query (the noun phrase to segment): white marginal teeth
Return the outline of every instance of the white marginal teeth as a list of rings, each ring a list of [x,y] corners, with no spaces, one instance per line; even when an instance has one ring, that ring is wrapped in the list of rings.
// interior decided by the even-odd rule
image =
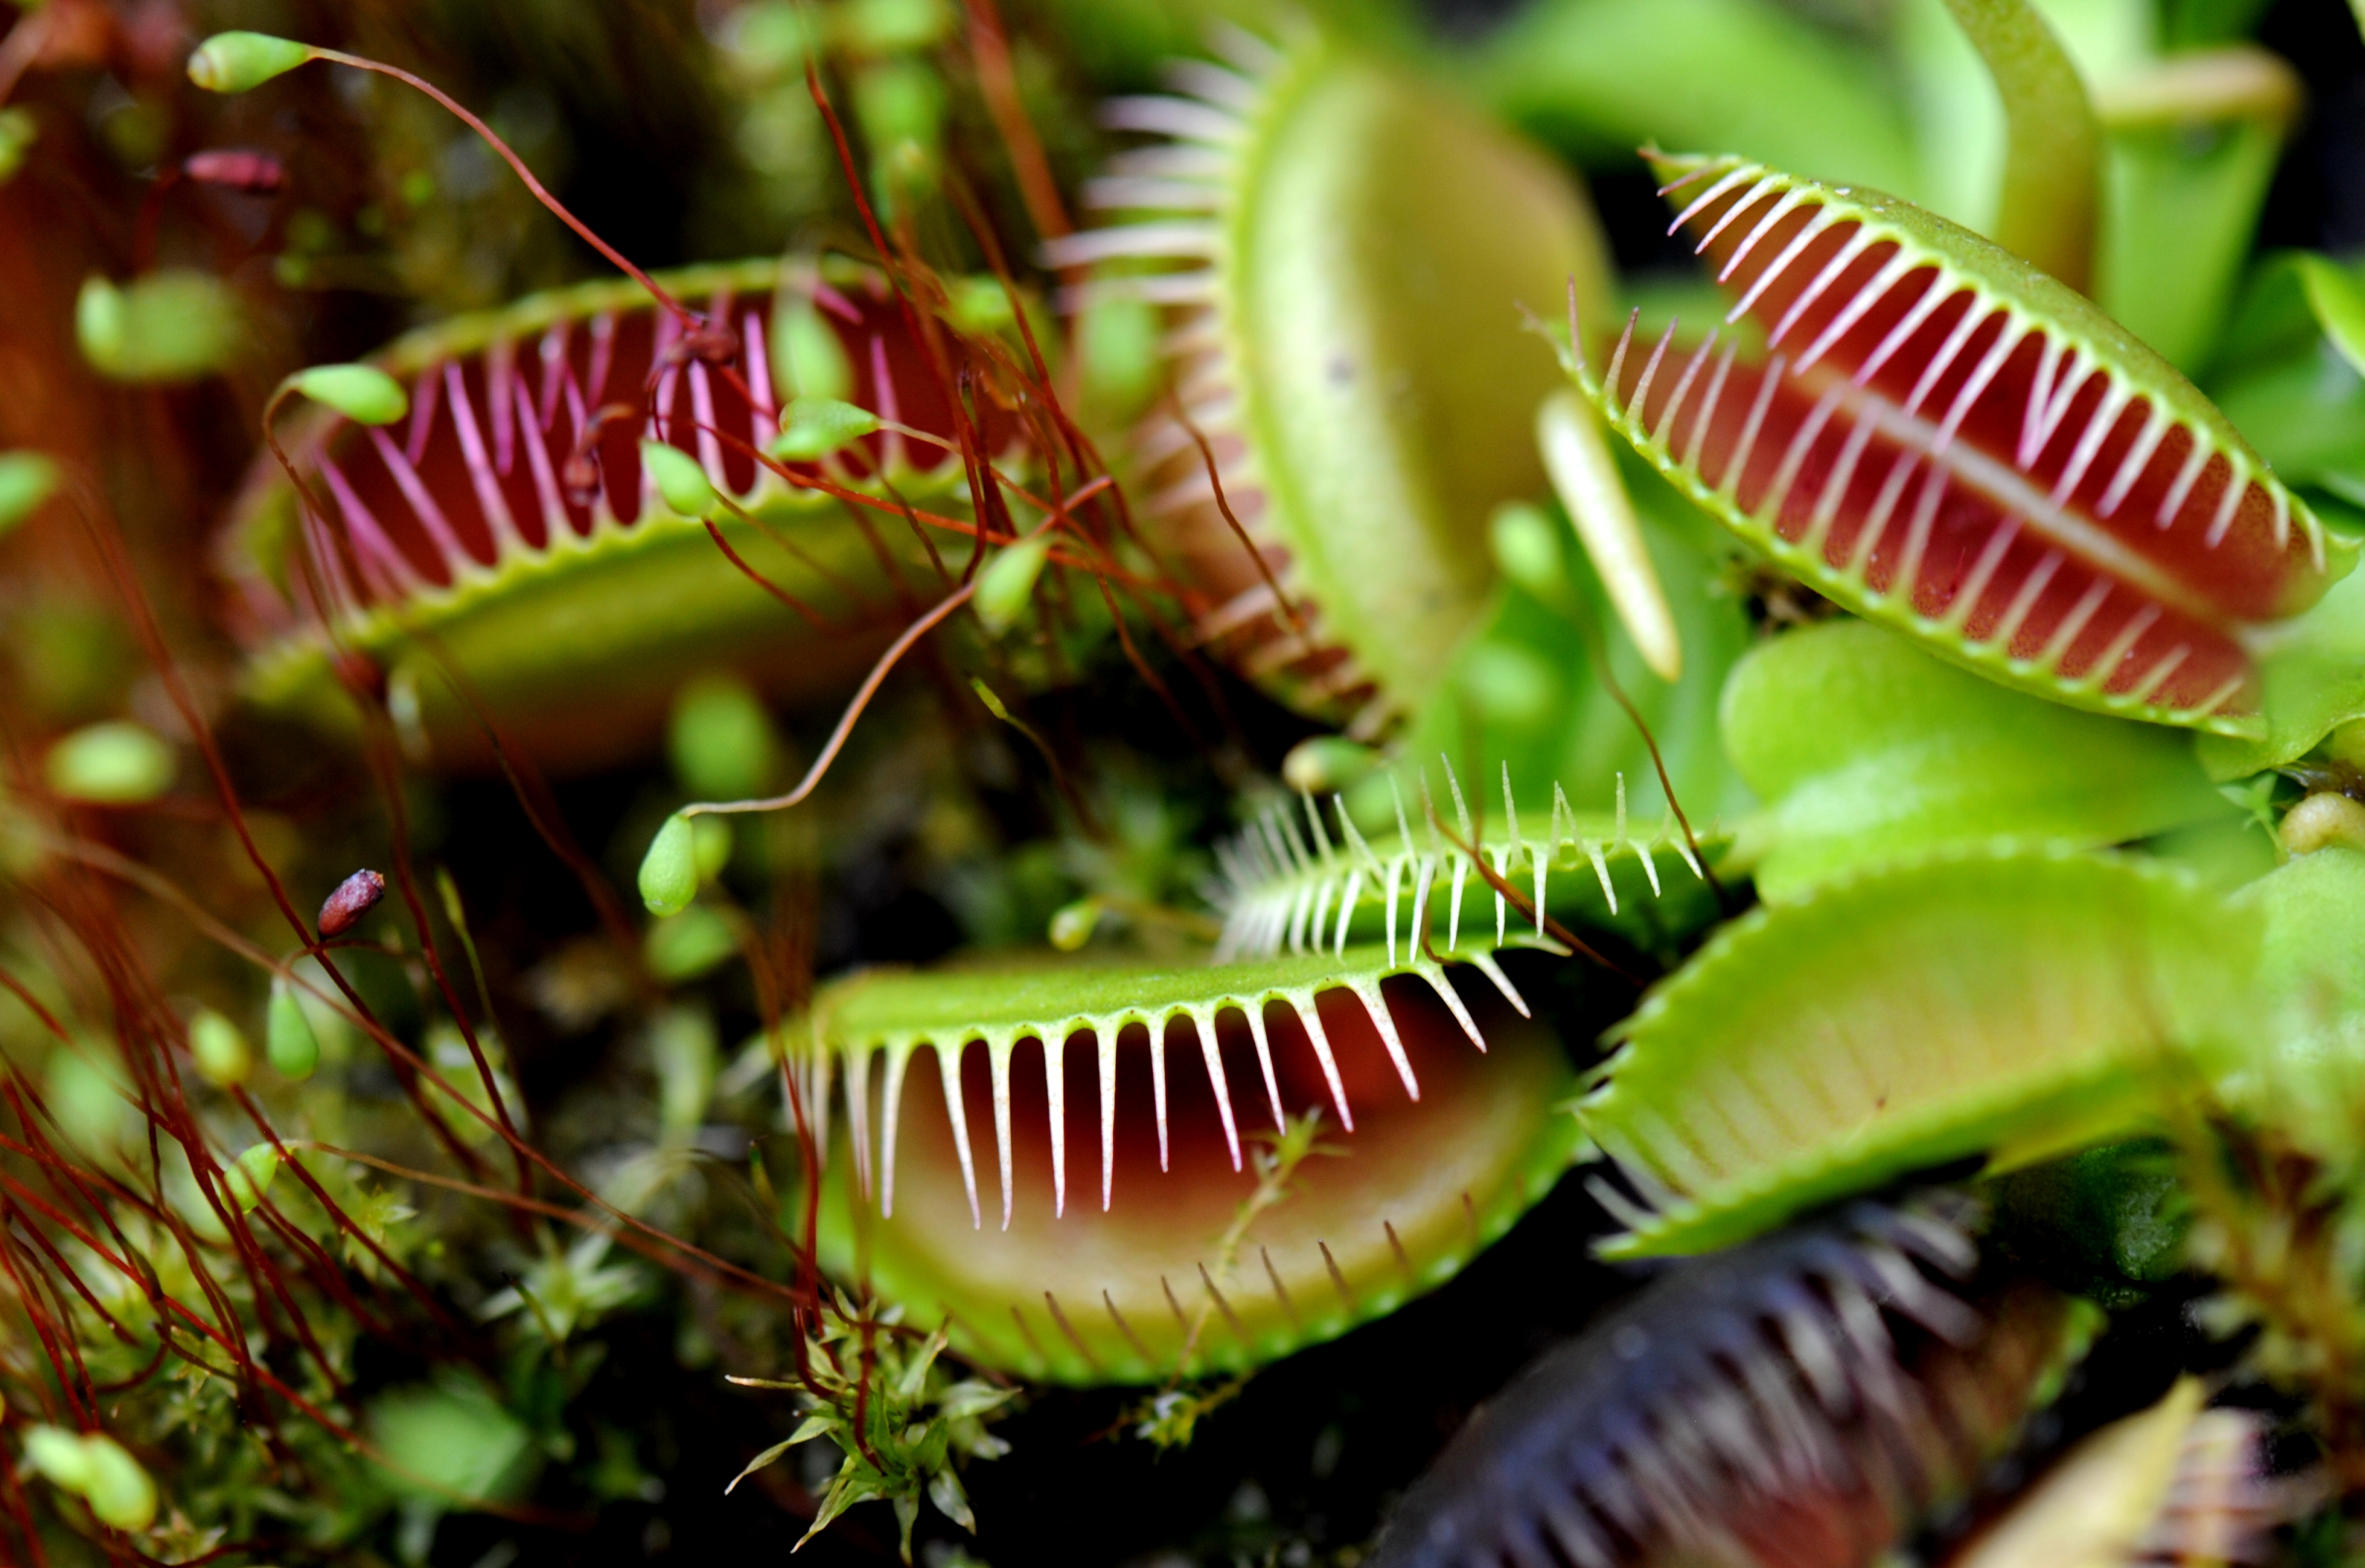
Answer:
[[[826,1151],[829,1147],[833,1052],[815,1052],[811,1055],[801,1091],[805,1100],[808,1120],[815,1148]]]
[[[1160,1165],[1162,1173],[1170,1169],[1168,1100],[1165,1053],[1165,1028],[1163,1020],[1152,1020],[1149,1027],[1155,1114],[1159,1136]]]
[[[1209,1008],[1188,1013],[1198,1036],[1204,1058],[1223,1125],[1231,1163],[1235,1172],[1242,1170],[1242,1157],[1230,1095],[1222,1062],[1215,1025],[1215,1011]]]
[[[828,1111],[842,1074],[857,1190],[868,1195],[875,1184],[881,1216],[893,1217],[902,1092],[911,1058],[923,1044],[936,1053],[945,1109],[974,1229],[982,1227],[982,1211],[963,1086],[962,1058],[970,1045],[986,1050],[1003,1231],[1014,1221],[1016,1159],[1013,1130],[1013,1059],[1020,1041],[1041,1043],[1055,1217],[1065,1215],[1067,1170],[1066,1062],[1069,1041],[1076,1033],[1092,1036],[1100,1097],[1101,1206],[1105,1213],[1113,1204],[1120,1036],[1138,1023],[1148,1031],[1161,1170],[1171,1170],[1171,1109],[1166,1070],[1166,1028],[1180,1018],[1194,1030],[1234,1171],[1245,1170],[1244,1151],[1216,1024],[1223,1012],[1237,1009],[1247,1025],[1276,1131],[1287,1125],[1264,1007],[1274,1001],[1293,1010],[1303,1026],[1341,1127],[1351,1133],[1354,1122],[1338,1060],[1316,1003],[1320,991],[1345,990],[1361,1003],[1410,1101],[1421,1099],[1418,1078],[1377,974],[1349,975],[1293,991],[1238,994],[1172,1005],[1168,1011],[1072,1017],[1059,1025],[1003,1025],[993,1033],[974,1032],[961,1047],[948,1049],[922,1036],[876,1037],[850,1043],[815,1039],[816,1056],[790,1068],[796,1079],[783,1089],[803,1096],[813,1140],[825,1147]],[[1427,982],[1480,1052],[1486,1043],[1441,965],[1413,957],[1409,969]],[[1489,955],[1474,961],[1524,1016],[1528,1006]],[[870,1119],[872,1062],[884,1054],[875,1157]]]
[[[1305,1027],[1344,1129],[1351,1133],[1354,1125],[1333,1053],[1316,1008],[1313,991],[1309,991],[1291,995],[1286,999],[1298,1014]]]
[[[1002,1204],[1001,1226],[1005,1231],[1010,1227],[1014,1206],[1014,1186],[1012,1175],[1011,1105],[1009,1086],[1010,1060],[1014,1043],[1007,1039],[987,1042]]]
[[[1066,1166],[1065,1146],[1064,1066],[1066,1030],[1047,1030],[1042,1037],[1055,1195],[1055,1217],[1064,1217]]]
[[[1470,956],[1469,961],[1485,976],[1516,1011],[1525,1019],[1532,1016],[1529,1006],[1491,954],[1478,953]],[[1482,1053],[1485,1048],[1483,1039],[1477,1039],[1474,1030],[1473,1036]],[[1452,995],[1449,987],[1440,987],[1449,996]]]
[[[891,1217],[893,1211],[894,1176],[897,1135],[903,1079],[913,1047],[907,1043],[889,1047],[881,1108],[882,1126],[880,1186],[882,1216]]]
[[[1102,1204],[1104,1213],[1110,1208],[1113,1185],[1113,1167],[1115,1116],[1118,1028],[1112,1026],[1100,1029],[1095,1035],[1098,1074],[1100,1087]]]
[[[1427,980],[1455,1018],[1466,1036],[1483,1055],[1486,1048],[1484,1039],[1451,982],[1446,978],[1441,968],[1433,964],[1423,964],[1414,971]],[[1508,980],[1497,982],[1508,987]]]
[[[958,1051],[935,1047],[947,1114],[962,1172],[973,1228],[981,1228],[981,1215],[961,1086]]]
[[[1355,983],[1350,988],[1362,1002],[1382,1039],[1384,1046],[1406,1089],[1408,1098],[1417,1103],[1419,1098],[1419,1088],[1394,1021],[1376,980],[1365,980]]]
[[[1281,1131],[1286,1124],[1269,1045],[1261,1001],[1248,1001],[1241,1009],[1250,1029],[1269,1099],[1275,1130]]]
[[[858,1191],[868,1198],[873,1191],[869,1092],[869,1066],[874,1051],[867,1045],[848,1048],[846,1084],[848,1110],[848,1124]],[[825,1058],[829,1053],[816,1050],[815,1057]]]

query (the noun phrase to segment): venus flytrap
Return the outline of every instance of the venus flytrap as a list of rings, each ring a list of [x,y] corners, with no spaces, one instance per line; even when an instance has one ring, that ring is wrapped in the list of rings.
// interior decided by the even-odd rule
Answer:
[[[1595,1187],[1632,1228],[1613,1251],[1701,1251],[1761,1231],[1816,1204],[1971,1156],[2005,1169],[2164,1124],[2172,1105],[2237,1065],[2260,935],[2257,920],[2167,868],[2064,852],[1984,848],[1896,861],[1833,881],[1731,923],[1616,1031],[1621,1049],[1599,1069],[1579,1116],[1630,1192]]]
[[[630,284],[583,285],[414,332],[352,370],[387,376],[409,411],[372,426],[341,407],[288,422],[287,467],[299,483],[257,474],[219,554],[241,598],[247,700],[348,734],[354,723],[316,614],[385,678],[387,704],[414,753],[441,767],[490,761],[484,721],[547,762],[574,765],[627,753],[661,724],[675,687],[694,673],[728,664],[790,701],[833,691],[891,632],[896,581],[934,570],[914,532],[970,528],[963,465],[936,445],[893,434],[851,435],[814,461],[767,454],[781,415],[815,404],[809,383],[900,411],[905,429],[944,437],[951,413],[880,275],[857,266],[793,258],[666,274],[664,298],[707,319],[693,330]],[[1022,473],[1014,429],[989,405],[982,431],[1007,466]],[[376,382],[364,413],[400,406]]]
[[[1198,633],[1250,675],[1310,711],[1343,719],[1357,738],[1373,738],[1434,689],[1445,657],[1480,615],[1492,571],[1465,543],[1495,506],[1537,489],[1543,476],[1531,435],[1533,414],[1552,387],[1518,327],[1517,308],[1546,308],[1575,283],[1589,303],[1607,297],[1607,261],[1581,193],[1529,149],[1398,70],[1309,34],[1275,46],[1234,34],[1227,60],[1178,67],[1175,95],[1119,101],[1110,123],[1166,139],[1121,156],[1089,199],[1132,220],[1055,242],[1056,265],[1180,262],[1180,270],[1101,275],[1088,288],[1171,308],[1175,400],[1137,443],[1151,490],[1140,509],[1202,597]]]
[[[2355,554],[2267,470],[2227,420],[2181,376],[2073,292],[1984,241],[1903,203],[1848,187],[1825,186],[1738,159],[1661,157],[1655,165],[1683,205],[1673,229],[1690,231],[1744,314],[1766,326],[1765,358],[1676,344],[1673,327],[1653,345],[1621,335],[1603,368],[1579,349],[1571,368],[1620,433],[1705,509],[1812,588],[1993,678],[2077,706],[2246,737],[2265,731],[2259,628],[2306,610],[2348,568]]]
[[[946,1321],[953,1347],[969,1359],[1054,1381],[1136,1383],[1250,1368],[1386,1311],[1448,1277],[1548,1188],[1571,1154],[1575,1126],[1556,1107],[1572,1081],[1551,1036],[1515,1016],[1526,1005],[1490,963],[1503,1002],[1473,1002],[1425,950],[1408,944],[1393,958],[1375,947],[1177,969],[1108,963],[856,977],[816,999],[806,1044],[791,1058],[816,1142],[834,1150],[824,1192],[824,1262],[842,1270],[860,1256],[874,1291],[925,1318]],[[1320,1105],[1340,1157],[1299,1169],[1285,1200],[1261,1209],[1227,1246],[1241,1199],[1257,1187],[1246,1160],[1259,1120],[1283,1127]],[[925,1046],[936,1070],[913,1070]]]
[[[1828,878],[1902,857],[2010,835],[2097,849],[2235,815],[2235,807],[2214,790],[2184,738],[2160,728],[2081,712],[2001,689],[1933,657],[1889,631],[1851,619],[1799,629],[1758,646],[1736,666],[1722,692],[1721,731],[1735,770],[1755,790],[1763,807],[1738,823],[1731,864],[1751,873],[1763,898],[1785,900]]]
[[[1344,950],[1350,942],[1383,941],[1393,960],[1399,944],[1415,952],[1441,922],[1446,949],[1462,950],[1464,931],[1559,947],[1550,927],[1555,919],[1595,927],[1663,916],[1672,924],[1688,920],[1683,889],[1705,886],[1723,837],[1713,823],[1689,834],[1670,811],[1655,818],[1625,812],[1623,781],[1615,788],[1620,809],[1608,813],[1575,812],[1561,787],[1522,801],[1510,787],[1508,764],[1496,781],[1471,781],[1469,797],[1450,756],[1440,755],[1436,770],[1395,765],[1356,791],[1397,808],[1392,826],[1357,826],[1373,816],[1339,796],[1270,809],[1216,848],[1218,876],[1208,895],[1222,921],[1218,958]],[[1472,813],[1472,797],[1491,818],[1482,831]],[[1501,888],[1480,872],[1472,852],[1483,858]]]
[[[2092,1314],[2032,1280],[1978,1276],[1977,1209],[1955,1197],[1922,1195],[1893,1207],[1862,1201],[1807,1224],[1665,1271],[1578,1337],[1541,1356],[1474,1417],[1406,1498],[1369,1560],[1380,1568],[1467,1568],[1556,1553],[1574,1562],[1864,1563],[1881,1543],[1907,1540],[1971,1495],[1983,1470],[2010,1448],[2032,1412],[2049,1403],[2092,1336]]]
[[[2091,1434],[2031,1485],[2009,1514],[1986,1528],[1950,1568],[1999,1568],[2046,1561],[2131,1562],[2161,1552],[2232,1562],[2256,1558],[2269,1551],[2269,1531],[2308,1488],[2269,1473],[2266,1423],[2253,1411],[2208,1406],[2202,1381],[2188,1374],[2155,1405]]]

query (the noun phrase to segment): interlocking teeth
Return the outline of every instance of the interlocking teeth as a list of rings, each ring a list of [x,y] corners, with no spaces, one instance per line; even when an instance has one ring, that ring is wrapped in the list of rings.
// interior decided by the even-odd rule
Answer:
[[[1312,834],[1300,834],[1294,812],[1272,811],[1217,848],[1218,873],[1207,894],[1225,917],[1217,960],[1343,948],[1357,915],[1376,908],[1392,963],[1400,942],[1416,952],[1433,937],[1429,894],[1439,877],[1447,879],[1446,949],[1462,959],[1462,904],[1473,872],[1468,856],[1448,849],[1432,827],[1423,846],[1406,820],[1399,790],[1396,837],[1375,849],[1347,815],[1342,799],[1332,797],[1328,819],[1339,825],[1334,844],[1322,810],[1310,797],[1303,802]],[[1522,833],[1506,767],[1503,780],[1506,834],[1478,846],[1505,887],[1524,866],[1532,895],[1534,938],[1542,940],[1552,871],[1590,871],[1612,915],[1620,908],[1610,857],[1630,856],[1639,863],[1653,897],[1663,892],[1654,852],[1674,852],[1698,880],[1704,870],[1671,811],[1647,839],[1631,832],[1622,775],[1616,779],[1613,826],[1607,835],[1584,834],[1564,791],[1556,786],[1548,832],[1532,837]],[[1450,760],[1441,759],[1463,841],[1474,844],[1472,819]],[[1508,901],[1499,889],[1494,890],[1496,946],[1508,945]],[[1407,885],[1411,893],[1408,923],[1400,924]]]
[[[881,1214],[892,1217],[902,1092],[912,1057],[925,1044],[935,1055],[953,1144],[974,1226],[983,1227],[983,1212],[959,1064],[972,1047],[986,1052],[1003,1228],[1008,1229],[1015,1212],[1014,1081],[1016,1047],[1023,1039],[1041,1042],[1055,1215],[1065,1215],[1068,1168],[1065,1067],[1070,1042],[1088,1036],[1098,1084],[1101,1207],[1113,1204],[1120,1035],[1135,1025],[1146,1029],[1161,1170],[1171,1167],[1171,1121],[1168,1092],[1167,1030],[1179,1020],[1194,1034],[1232,1169],[1245,1169],[1241,1120],[1218,1040],[1217,1021],[1227,1012],[1240,1015],[1251,1037],[1271,1123],[1277,1130],[1286,1121],[1264,1009],[1278,1002],[1303,1029],[1339,1123],[1351,1133],[1356,1125],[1339,1061],[1315,999],[1323,992],[1342,993],[1360,1004],[1410,1101],[1421,1097],[1418,1079],[1381,984],[1388,974],[1412,973],[1423,979],[1480,1051],[1486,1046],[1474,1020],[1439,964],[1408,954],[1406,964],[1355,969],[1309,983],[1206,997],[1147,1010],[1138,1009],[973,1031],[949,1047],[925,1030],[861,1043],[816,1041],[813,1060],[841,1053],[855,1180],[862,1192],[877,1191]],[[816,1109],[830,1094],[827,1070],[813,1069],[799,1081],[816,1141],[828,1136]],[[1490,958],[1480,968],[1524,1014],[1525,1003]],[[872,1060],[884,1057],[873,1160]]]
[[[2013,1416],[1987,1410],[1985,1383],[2012,1388],[1996,1405],[2017,1410],[2018,1385],[2051,1359],[2068,1317],[2055,1299],[2029,1290],[1996,1294],[1990,1322],[1956,1293],[1967,1270],[1915,1268],[1899,1241],[1917,1226],[1947,1228],[1949,1256],[1968,1249],[1965,1208],[1941,1196],[1901,1211],[1858,1204],[1838,1216],[1672,1271],[1586,1333],[1532,1363],[1407,1495],[1373,1560],[1389,1567],[1564,1561],[1589,1568],[1630,1562],[1770,1562],[1762,1546],[1767,1501],[1786,1499],[1778,1517],[1795,1522],[1831,1509],[1815,1539],[1838,1541],[1839,1512],[1870,1502],[1861,1522],[1884,1534],[1958,1488],[2007,1435]],[[1887,1321],[1917,1316],[1897,1294],[1899,1271],[1912,1275],[1912,1302],[1940,1300],[1978,1325],[1975,1336],[1903,1359]],[[1860,1552],[1878,1537],[1853,1532],[1845,1546]]]

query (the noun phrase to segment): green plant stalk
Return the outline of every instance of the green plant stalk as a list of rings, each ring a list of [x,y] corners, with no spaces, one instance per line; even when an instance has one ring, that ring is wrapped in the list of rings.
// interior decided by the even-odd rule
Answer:
[[[2006,119],[2007,148],[2001,195],[1993,239],[2068,286],[2087,292],[2092,274],[2102,149],[2102,129],[2083,84],[2063,46],[2028,0],[1945,0],[1949,10],[1985,61],[2001,94]]]

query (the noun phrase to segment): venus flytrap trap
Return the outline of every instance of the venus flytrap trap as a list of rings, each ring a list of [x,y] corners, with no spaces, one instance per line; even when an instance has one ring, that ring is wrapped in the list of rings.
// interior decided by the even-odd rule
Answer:
[[[1833,880],[1726,925],[1617,1031],[1620,1051],[1598,1069],[1579,1118],[1626,1188],[1599,1181],[1594,1189],[1631,1227],[1614,1251],[1700,1251],[1756,1233],[1815,1204],[1971,1156],[2001,1170],[2164,1125],[2176,1103],[2237,1065],[2259,935],[2256,921],[2169,868],[2066,852],[1990,848],[1899,860]]]
[[[1111,125],[1166,139],[1122,155],[1088,197],[1131,220],[1054,243],[1055,264],[1185,262],[1183,270],[1104,273],[1086,287],[1170,307],[1173,402],[1137,443],[1149,490],[1140,508],[1202,596],[1197,633],[1251,676],[1310,711],[1343,718],[1358,738],[1374,737],[1434,688],[1442,661],[1476,619],[1492,573],[1464,544],[1495,505],[1531,492],[1542,478],[1530,424],[1551,385],[1518,329],[1517,306],[1559,300],[1575,278],[1590,302],[1607,297],[1607,261],[1581,193],[1539,156],[1424,84],[1312,34],[1275,45],[1234,33],[1227,60],[1176,67],[1174,95],[1118,101],[1106,111]]]
[[[1683,205],[1673,228],[1693,233],[1743,315],[1765,325],[1765,358],[1742,361],[1733,344],[1677,349],[1672,326],[1653,345],[1622,334],[1602,367],[1578,347],[1571,368],[1619,431],[1705,509],[1815,589],[1995,679],[2076,706],[2242,736],[2265,729],[2257,628],[2307,610],[2351,564],[2354,552],[2272,476],[2213,404],[2081,297],[1990,243],[1892,198],[1804,180],[1743,160],[1661,157],[1655,166]]]
[[[2034,1483],[2008,1514],[1986,1526],[1964,1551],[1950,1559],[1951,1568],[1998,1568],[2040,1561],[2253,1560],[2267,1552],[2271,1529],[2304,1510],[2308,1488],[2269,1474],[2266,1423],[2253,1412],[2208,1406],[2201,1381],[2187,1375],[2154,1406],[2093,1433]]]
[[[818,1140],[836,1139],[824,1199],[824,1261],[859,1271],[884,1298],[946,1324],[954,1347],[972,1360],[1060,1382],[1129,1383],[1250,1368],[1386,1311],[1446,1278],[1543,1193],[1572,1154],[1575,1126],[1556,1107],[1573,1081],[1551,1036],[1518,1020],[1524,1001],[1472,1002],[1434,958],[1408,946],[1395,960],[1375,948],[1182,969],[1104,964],[855,978],[817,999],[805,1054],[793,1058]],[[1262,1189],[1247,1159],[1258,1121],[1285,1134],[1316,1106],[1337,1124],[1337,1158],[1306,1167],[1227,1244],[1241,1202]],[[911,1070],[925,1046],[936,1071]],[[838,1134],[825,1108],[845,1108]]]
[[[1897,634],[1860,622],[1840,621],[1798,630],[1758,646],[1736,666],[1722,693],[1721,732],[1735,769],[1754,790],[1764,807],[1738,823],[1731,863],[1749,872],[1762,898],[1786,901],[1821,879],[1903,856],[2011,834],[2098,849],[2191,826],[2237,822],[2236,807],[2214,790],[2185,739],[2163,728],[2092,715],[2010,691],[1948,666]]]
[[[286,445],[299,489],[267,473],[253,480],[220,556],[241,596],[250,700],[340,731],[353,727],[331,644],[367,658],[405,741],[428,758],[462,766],[488,756],[484,724],[557,763],[595,761],[639,745],[684,677],[716,665],[740,666],[790,700],[830,691],[891,633],[897,599],[939,548],[913,532],[972,532],[963,465],[938,446],[835,417],[830,446],[803,456],[776,449],[810,382],[873,403],[902,428],[945,442],[955,425],[921,349],[876,273],[838,263],[791,259],[666,274],[666,298],[705,310],[710,344],[631,285],[587,285],[421,330],[376,356],[409,409],[374,428],[324,417],[299,424]],[[988,402],[984,432],[1006,458],[1017,433]],[[598,722],[563,722],[588,682],[601,693]]]
[[[2029,1279],[1979,1275],[1976,1207],[1943,1195],[1890,1206],[1866,1203],[1668,1272],[1576,1338],[1541,1358],[1469,1423],[1406,1499],[1370,1560],[1387,1568],[1471,1568],[1504,1561],[1866,1562],[1879,1543],[1905,1540],[1963,1499],[2034,1411],[2048,1402],[2093,1333],[2090,1311]]]
[[[1579,814],[1557,784],[1546,802],[1530,797],[1525,832],[1507,763],[1500,777],[1502,816],[1480,832],[1450,756],[1439,756],[1440,769],[1394,767],[1369,794],[1395,807],[1393,829],[1361,829],[1347,800],[1334,794],[1327,808],[1308,794],[1298,808],[1276,807],[1216,848],[1219,877],[1209,896],[1222,919],[1217,958],[1344,950],[1350,941],[1383,940],[1393,963],[1400,940],[1406,952],[1419,952],[1442,913],[1445,950],[1462,951],[1466,893],[1474,941],[1483,942],[1490,913],[1495,946],[1513,940],[1512,920],[1533,929],[1517,935],[1557,949],[1550,924],[1557,917],[1592,926],[1615,924],[1622,909],[1665,899],[1666,878],[1704,887],[1721,838],[1711,827],[1704,839],[1686,833],[1670,810],[1654,822],[1627,815],[1622,778],[1616,787],[1616,812]],[[1483,968],[1493,963],[1480,947],[1472,959]],[[1415,817],[1404,814],[1407,797],[1418,803]],[[1440,815],[1440,793],[1450,802],[1450,814]]]

